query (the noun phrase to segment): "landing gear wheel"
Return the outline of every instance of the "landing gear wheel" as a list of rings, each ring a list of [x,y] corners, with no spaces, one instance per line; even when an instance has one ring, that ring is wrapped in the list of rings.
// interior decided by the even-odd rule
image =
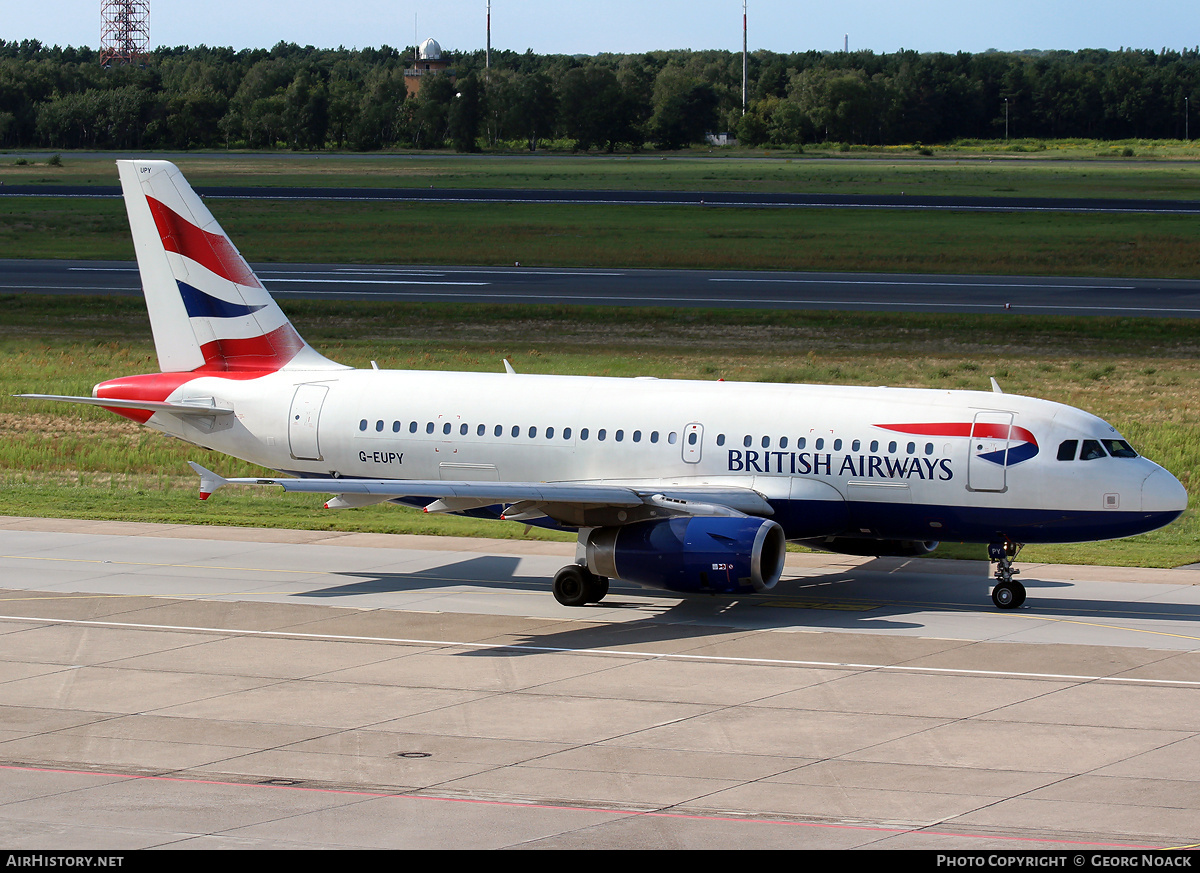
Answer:
[[[582,606],[589,602],[588,596],[591,592],[591,588],[585,575],[587,571],[578,565],[570,565],[563,568],[556,574],[553,584],[553,593],[556,599],[561,605],[574,607]]]
[[[567,565],[556,574],[553,585],[553,594],[560,604],[567,606],[580,606],[601,601],[607,594],[609,589],[609,581],[607,577],[599,576],[580,565]]]
[[[1021,572],[1012,566],[1012,562],[1023,546],[1005,538],[1004,541],[990,544],[988,548],[989,560],[997,565],[994,575],[996,583],[992,593],[992,600],[997,608],[1007,610],[1019,608],[1026,600],[1026,590],[1020,582],[1015,581],[1013,577]]]
[[[998,583],[994,588],[992,594],[992,600],[997,608],[1008,610],[1019,608],[1024,602],[1026,598],[1026,590],[1021,583],[1014,581]]]

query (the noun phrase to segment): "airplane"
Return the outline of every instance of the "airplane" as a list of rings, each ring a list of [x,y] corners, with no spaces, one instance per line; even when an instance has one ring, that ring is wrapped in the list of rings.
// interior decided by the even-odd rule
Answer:
[[[565,607],[600,602],[612,577],[661,591],[722,593],[770,591],[780,582],[788,541],[855,555],[927,555],[943,540],[986,544],[995,568],[992,601],[1000,610],[1021,607],[1027,596],[1012,564],[1023,544],[1097,541],[1139,534],[1172,523],[1187,507],[1187,492],[1171,473],[1137,453],[1110,424],[1086,412],[1052,401],[990,391],[773,384],[517,374],[506,360],[504,373],[398,371],[353,368],[330,361],[303,340],[178,169],[168,161],[118,160],[117,164],[161,372],[103,380],[88,397],[18,395],[100,406],[170,436],[262,466],[281,476],[227,479],[198,465],[201,499],[230,483],[280,486],[290,492],[329,494],[328,509],[392,503],[440,513],[509,520],[577,533],[576,559],[555,575],[552,594]]]

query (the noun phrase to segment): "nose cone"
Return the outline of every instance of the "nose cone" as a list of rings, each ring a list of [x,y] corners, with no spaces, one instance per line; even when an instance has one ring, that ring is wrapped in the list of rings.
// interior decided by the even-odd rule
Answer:
[[[1185,488],[1173,475],[1163,468],[1158,468],[1145,478],[1142,484],[1141,503],[1143,512],[1172,513],[1177,517],[1187,508],[1188,496]]]

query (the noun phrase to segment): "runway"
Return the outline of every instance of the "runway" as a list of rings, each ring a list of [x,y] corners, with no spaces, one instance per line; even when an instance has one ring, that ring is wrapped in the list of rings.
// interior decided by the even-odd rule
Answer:
[[[435,302],[575,304],[601,306],[656,306],[969,313],[1008,312],[1035,314],[1194,318],[1200,316],[1200,282],[1191,280],[1028,277],[732,271],[558,269],[529,267],[363,266],[327,264],[256,264],[253,268],[271,293],[279,299],[313,298],[322,299]],[[0,259],[0,293],[142,295],[135,263],[118,262]]]
[[[1200,842],[1200,570],[1147,570],[1024,565],[1028,606],[1008,614],[991,608],[984,563],[792,554],[778,590],[750,597],[673,598],[617,583],[601,605],[569,610],[553,601],[547,578],[574,553],[570,544],[0,518],[0,838],[11,848],[269,847],[458,848],[898,848],[1074,851],[1175,846]]]
[[[439,188],[427,187],[332,187],[196,186],[195,191],[206,199],[252,199],[338,201],[376,201],[434,203],[507,203],[627,206],[687,206],[770,209],[819,208],[978,212],[1047,212],[1131,214],[1200,215],[1200,201],[1117,198],[1075,198],[891,195],[750,192],[638,191],[582,189]],[[17,185],[5,185],[0,196],[30,197],[121,198],[120,186]]]

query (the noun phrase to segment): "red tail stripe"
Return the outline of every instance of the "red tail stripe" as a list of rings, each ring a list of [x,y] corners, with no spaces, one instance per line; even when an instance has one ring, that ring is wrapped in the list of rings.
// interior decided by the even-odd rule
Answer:
[[[204,231],[152,197],[146,197],[164,247],[169,251],[175,252],[200,264],[212,272],[236,284],[258,288],[263,287],[248,265],[225,236]]]
[[[200,348],[206,363],[200,370],[242,371],[273,371],[282,368],[304,347],[304,342],[290,324],[285,324],[267,334],[261,336],[245,338],[218,339],[205,344]]]

